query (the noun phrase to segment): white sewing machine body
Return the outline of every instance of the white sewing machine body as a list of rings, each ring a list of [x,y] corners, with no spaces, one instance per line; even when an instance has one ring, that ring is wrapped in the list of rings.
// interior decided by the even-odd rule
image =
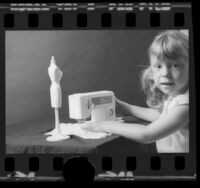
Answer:
[[[85,120],[91,116],[91,121],[105,121],[114,120],[116,119],[115,110],[115,102],[114,93],[111,91],[97,91],[95,92],[81,93],[70,95],[68,96],[69,102],[69,117],[76,120],[80,122]]]

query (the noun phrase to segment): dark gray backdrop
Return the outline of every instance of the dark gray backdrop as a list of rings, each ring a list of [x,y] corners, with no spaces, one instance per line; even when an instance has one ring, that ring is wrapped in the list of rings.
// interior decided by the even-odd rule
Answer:
[[[50,63],[51,56],[55,56],[56,62],[64,74],[61,81],[62,95],[62,107],[60,110],[60,115],[66,115],[66,121],[68,117],[68,95],[73,93],[97,91],[100,90],[109,90],[113,91],[117,97],[127,102],[138,105],[146,105],[145,100],[145,96],[141,89],[139,79],[141,70],[143,69],[143,65],[147,65],[148,61],[147,54],[147,50],[154,36],[159,32],[154,30],[116,30],[104,31],[96,30],[74,31],[67,30],[63,31],[6,31],[6,121],[6,125],[10,125],[22,122],[31,121],[44,117],[53,117],[54,113],[50,105],[50,92],[49,94],[50,81],[47,70]]]

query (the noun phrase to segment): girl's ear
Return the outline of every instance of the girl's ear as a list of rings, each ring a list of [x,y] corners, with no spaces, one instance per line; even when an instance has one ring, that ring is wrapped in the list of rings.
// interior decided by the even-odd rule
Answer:
[[[149,87],[151,92],[154,92],[156,86],[155,85],[153,77],[153,72],[151,67],[149,67],[149,73],[148,71],[149,77],[148,81]]]
[[[154,85],[153,72],[151,67],[150,65],[147,71],[147,79],[148,83],[152,86],[153,83]]]

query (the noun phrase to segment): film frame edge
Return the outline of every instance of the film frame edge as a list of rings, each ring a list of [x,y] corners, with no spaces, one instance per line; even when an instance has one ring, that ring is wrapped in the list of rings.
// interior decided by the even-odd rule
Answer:
[[[93,3],[89,4],[82,4],[75,3],[66,5],[58,6],[53,8],[39,4],[36,6],[23,6],[21,7],[16,4],[8,4],[6,5],[8,9],[2,9],[0,14],[1,38],[5,38],[6,31],[25,30],[99,30],[146,30],[185,29],[189,29],[190,43],[190,60],[193,62],[190,67],[190,72],[193,73],[194,69],[193,38],[193,33],[191,11],[191,7],[190,3],[182,4],[186,6],[181,7],[181,4],[172,3],[160,3],[158,7],[155,3],[138,4],[130,3],[121,3],[97,4]],[[47,164],[46,159],[52,163],[54,157],[59,157],[66,160],[74,156],[86,156],[95,164],[98,158],[99,163],[95,167],[101,168],[102,158],[107,157],[113,163],[108,171],[113,169],[118,162],[115,160],[121,161],[122,157],[124,159],[123,168],[127,165],[125,161],[127,157],[136,157],[136,168],[141,168],[142,164],[145,169],[146,173],[155,175],[151,175],[153,179],[160,174],[163,174],[162,169],[164,165],[168,169],[164,169],[164,175],[160,178],[169,179],[172,172],[173,174],[171,180],[182,178],[196,180],[196,137],[195,133],[196,127],[196,111],[191,113],[191,105],[196,107],[195,88],[194,82],[190,91],[194,97],[189,98],[191,102],[190,109],[190,117],[194,117],[191,124],[195,124],[190,130],[190,152],[186,154],[163,154],[155,153],[142,155],[129,153],[123,154],[118,154],[106,153],[98,157],[94,154],[61,154],[57,153],[49,154],[6,154],[6,135],[5,112],[5,92],[1,91],[1,101],[4,103],[1,106],[1,121],[5,126],[1,130],[1,169],[5,169],[4,170],[1,176],[3,176],[10,172],[17,170],[20,163],[25,160],[27,164],[23,168],[27,171],[29,164],[29,157],[37,157],[32,161],[39,159],[39,169],[31,169],[39,172],[42,166],[41,172],[44,173],[45,164],[52,167],[53,165]],[[5,60],[5,48],[1,52],[1,61],[5,63],[1,66],[1,76],[2,84],[5,89],[5,70],[6,63]],[[172,167],[177,159],[184,161],[186,172],[181,167],[183,164],[177,167],[180,170],[172,169]],[[56,13],[60,20],[62,16],[62,23],[55,25],[52,18]],[[153,171],[151,168],[151,161],[159,161],[158,163],[161,169],[156,170],[157,166]],[[132,177],[134,180],[142,178],[141,171],[133,170],[135,175]],[[5,46],[6,41],[1,39],[1,46]],[[122,181],[123,181],[126,176],[119,177],[115,177]],[[171,167],[166,166],[168,159],[171,163]],[[9,163],[12,167],[4,167],[5,163]],[[134,23],[130,23],[129,18],[134,18]],[[190,81],[194,79],[194,75],[190,74]],[[144,167],[143,161],[146,161],[146,167]],[[155,21],[148,19],[152,16]],[[109,161],[106,166],[110,165]],[[179,22],[180,19],[184,19]]]

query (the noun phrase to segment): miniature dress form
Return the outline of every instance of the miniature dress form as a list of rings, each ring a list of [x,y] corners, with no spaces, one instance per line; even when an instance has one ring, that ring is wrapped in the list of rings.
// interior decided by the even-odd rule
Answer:
[[[54,108],[55,112],[55,128],[51,131],[44,134],[46,135],[50,135],[50,137],[47,137],[47,141],[59,141],[70,138],[66,134],[65,136],[61,134],[60,124],[59,119],[59,113],[58,109],[61,108],[62,100],[62,96],[60,84],[60,81],[63,75],[62,71],[56,65],[54,57],[52,56],[50,65],[48,69],[48,73],[51,81],[50,92],[51,103],[51,107]]]

